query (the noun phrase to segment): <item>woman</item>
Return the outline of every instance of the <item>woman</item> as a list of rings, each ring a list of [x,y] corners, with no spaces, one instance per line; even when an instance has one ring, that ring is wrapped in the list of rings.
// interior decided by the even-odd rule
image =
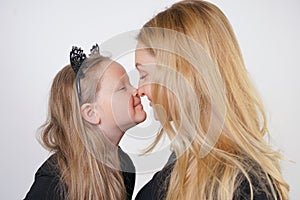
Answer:
[[[264,136],[267,132],[267,124],[264,109],[259,96],[248,76],[237,41],[229,22],[221,10],[214,5],[204,1],[187,0],[176,3],[164,11],[158,14],[144,25],[137,37],[138,43],[136,53],[136,66],[140,74],[139,91],[140,96],[146,95],[154,109],[156,118],[161,122],[162,128],[153,144],[147,150],[151,151],[161,138],[162,134],[167,133],[172,142],[171,147],[173,152],[167,165],[152,178],[137,194],[136,199],[165,199],[169,200],[184,199],[288,199],[289,186],[283,179],[279,165],[280,155],[272,149],[264,140]]]
[[[40,167],[35,176],[35,180],[25,199],[112,199],[116,200],[125,199],[131,199],[135,181],[135,169],[130,157],[118,147],[118,143],[127,129],[145,120],[146,115],[141,104],[140,99],[137,95],[137,90],[131,86],[127,74],[122,66],[106,57],[100,56],[97,44],[91,51],[91,55],[87,58],[81,49],[74,46],[70,54],[71,64],[63,68],[55,77],[52,86],[49,101],[49,112],[48,119],[41,129],[42,144],[54,154]]]

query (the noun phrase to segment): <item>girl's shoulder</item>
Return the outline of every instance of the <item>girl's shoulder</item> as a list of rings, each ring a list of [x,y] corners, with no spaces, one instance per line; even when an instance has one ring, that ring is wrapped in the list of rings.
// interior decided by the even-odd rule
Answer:
[[[36,176],[41,176],[58,177],[59,175],[59,169],[57,167],[57,156],[56,154],[52,154],[40,167],[37,171]]]
[[[120,167],[122,172],[124,183],[126,190],[126,199],[132,199],[132,195],[134,190],[135,182],[135,167],[131,159],[128,154],[123,151],[119,146],[118,148],[118,152],[120,163]]]
[[[121,170],[124,172],[130,172],[135,173],[135,167],[131,159],[128,154],[124,152],[121,148],[121,147],[118,146],[118,151],[119,161],[120,159]]]
[[[57,168],[57,163],[56,156],[57,155],[53,154],[42,164],[35,174],[34,182],[33,183],[30,189],[25,198],[25,200],[38,199],[63,199],[61,197],[63,193],[62,187],[60,186],[60,182],[59,171]]]

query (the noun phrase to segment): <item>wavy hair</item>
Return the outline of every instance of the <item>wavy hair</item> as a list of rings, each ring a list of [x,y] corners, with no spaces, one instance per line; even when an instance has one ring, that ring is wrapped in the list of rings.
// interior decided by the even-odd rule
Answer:
[[[60,175],[61,190],[59,190],[64,197],[71,200],[84,199],[108,199],[117,200],[125,198],[125,188],[122,176],[115,166],[119,166],[119,160],[117,150],[100,131],[98,127],[89,123],[81,117],[80,106],[75,81],[76,75],[71,66],[67,65],[57,74],[53,81],[50,93],[48,117],[44,125],[40,127],[41,136],[40,141],[44,147],[56,154],[57,163],[56,167]],[[109,62],[108,58],[97,55],[93,55],[86,59],[84,63],[84,78],[80,78],[82,104],[87,102],[91,103],[94,102],[96,93],[101,89],[101,78],[105,68],[104,64]]]
[[[152,103],[163,105],[165,112],[156,109],[158,117],[162,124],[162,128],[152,145],[147,150],[152,150],[166,131],[172,142],[172,148],[178,156],[172,172],[166,198],[167,200],[180,199],[233,199],[238,193],[238,186],[246,180],[250,187],[251,200],[255,191],[254,185],[258,184],[267,195],[276,199],[288,199],[289,186],[282,177],[279,161],[282,157],[278,152],[274,151],[264,139],[264,135],[268,133],[266,115],[260,98],[248,75],[237,41],[229,21],[220,9],[208,2],[187,0],[177,3],[158,14],[144,25],[137,38],[140,44],[156,57],[157,71],[155,75],[155,83],[152,87]],[[214,134],[207,134],[211,130]]]

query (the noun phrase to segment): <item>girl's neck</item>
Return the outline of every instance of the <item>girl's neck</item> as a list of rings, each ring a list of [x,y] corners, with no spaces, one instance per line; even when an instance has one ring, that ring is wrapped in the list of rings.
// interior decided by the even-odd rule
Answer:
[[[116,146],[118,146],[119,143],[123,136],[125,132],[124,130],[123,132],[120,128],[116,127],[114,128],[110,128],[109,130],[105,130],[101,129],[102,131],[110,141],[110,142]]]

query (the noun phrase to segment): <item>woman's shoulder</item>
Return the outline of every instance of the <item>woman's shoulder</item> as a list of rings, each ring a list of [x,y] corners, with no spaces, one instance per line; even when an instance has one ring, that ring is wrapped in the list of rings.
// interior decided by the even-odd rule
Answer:
[[[258,200],[272,200],[276,198],[272,195],[272,188],[273,186],[276,191],[276,189],[269,175],[263,172],[262,168],[257,164],[252,164],[251,170],[248,171],[248,178],[242,173],[239,174],[237,178],[236,185],[236,189],[234,195],[234,200],[237,200],[250,199],[251,195],[250,182],[251,182],[253,193],[253,199]],[[276,192],[277,198],[278,200],[279,198],[277,191]]]
[[[166,194],[167,192],[170,179],[170,176],[173,169],[175,163],[176,157],[175,153],[172,153],[170,156],[168,161],[166,165],[160,171],[156,172],[150,181],[145,185],[143,187],[138,193],[135,199],[138,200],[156,200],[165,199]]]

